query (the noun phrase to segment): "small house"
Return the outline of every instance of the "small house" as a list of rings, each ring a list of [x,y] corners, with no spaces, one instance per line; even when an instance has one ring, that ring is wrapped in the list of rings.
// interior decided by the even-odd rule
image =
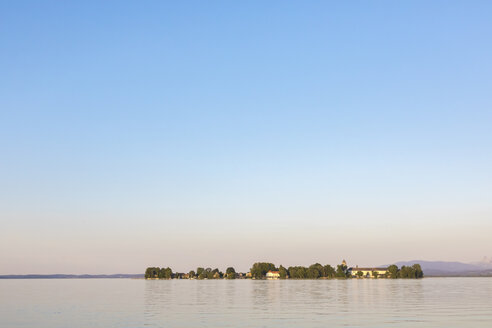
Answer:
[[[280,277],[279,271],[271,271],[271,270],[266,273],[266,278],[269,279],[279,279]]]

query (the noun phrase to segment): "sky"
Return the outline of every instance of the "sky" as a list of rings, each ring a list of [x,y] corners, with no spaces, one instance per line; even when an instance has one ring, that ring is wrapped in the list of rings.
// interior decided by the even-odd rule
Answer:
[[[254,262],[267,261],[285,265],[336,264],[345,258],[349,265],[380,265],[405,260],[475,261],[492,254],[492,28],[490,1],[103,1],[0,1],[0,274],[57,273],[143,273],[147,266],[169,266],[178,271],[188,271],[199,266],[247,271]]]

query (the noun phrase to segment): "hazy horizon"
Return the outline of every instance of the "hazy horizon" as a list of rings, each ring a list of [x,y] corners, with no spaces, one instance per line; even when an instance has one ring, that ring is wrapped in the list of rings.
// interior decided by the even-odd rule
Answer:
[[[240,266],[230,263],[223,265],[216,265],[216,266],[204,264],[186,267],[182,266],[178,268],[168,264],[164,264],[160,265],[156,264],[148,265],[151,267],[170,267],[174,272],[187,273],[192,270],[196,272],[196,269],[200,267],[213,269],[218,268],[220,271],[225,272],[226,268],[232,266],[238,272],[246,273],[250,271],[250,267],[254,264],[254,262]],[[144,275],[144,272],[141,270],[137,272],[94,272],[90,273],[84,272],[33,272],[11,273],[0,273],[0,276],[16,276],[43,275],[47,276],[56,275],[90,275],[94,276],[101,275]],[[402,266],[398,262],[411,262],[416,261],[420,264],[425,266],[426,263],[452,263],[473,264],[484,263],[479,260],[470,262],[431,260],[412,259],[414,260],[397,261],[393,261],[385,263],[361,265],[362,264],[347,262],[348,267],[377,267],[396,264],[400,267]],[[328,264],[335,268],[342,261],[338,261],[331,263],[327,263],[320,261],[311,261],[313,262],[295,263],[273,263],[277,266],[282,265],[287,268],[291,266],[296,266],[301,265],[306,267],[316,263],[324,265]],[[431,268],[431,278],[436,276],[435,270],[441,270],[446,275],[460,273],[465,274],[469,271],[473,271],[470,269],[463,269],[455,271],[445,268],[441,269]],[[487,266],[483,267],[484,273],[486,269],[490,269],[490,263],[486,262]],[[272,262],[267,259],[263,259],[262,262]]]
[[[337,264],[346,259],[349,265],[372,266],[408,260],[478,261],[484,256],[492,256],[492,86],[491,1],[341,2],[146,2],[41,2],[17,1],[0,3],[0,274],[92,274],[141,273],[149,266],[169,266],[181,272],[198,266],[246,271],[254,261],[269,261],[281,265]]]

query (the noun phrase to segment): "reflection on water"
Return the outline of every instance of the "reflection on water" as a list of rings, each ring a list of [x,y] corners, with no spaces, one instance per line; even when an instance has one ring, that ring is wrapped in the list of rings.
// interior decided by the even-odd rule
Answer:
[[[371,327],[492,327],[492,278],[428,278],[420,280],[323,280],[281,281],[221,280],[191,281],[187,280],[155,281],[116,279],[62,280],[0,280],[0,327],[215,327],[324,327],[328,326]]]

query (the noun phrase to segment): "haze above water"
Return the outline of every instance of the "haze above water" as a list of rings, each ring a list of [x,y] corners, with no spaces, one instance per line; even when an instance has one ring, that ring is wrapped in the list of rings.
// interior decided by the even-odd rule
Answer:
[[[420,280],[346,280],[254,281],[248,280],[226,281],[192,281],[188,280],[154,281],[121,279],[67,280],[0,280],[0,326],[9,328],[28,327],[46,328],[127,327],[298,327],[304,328],[334,326],[359,327],[489,327],[492,320],[492,278],[425,278]]]

